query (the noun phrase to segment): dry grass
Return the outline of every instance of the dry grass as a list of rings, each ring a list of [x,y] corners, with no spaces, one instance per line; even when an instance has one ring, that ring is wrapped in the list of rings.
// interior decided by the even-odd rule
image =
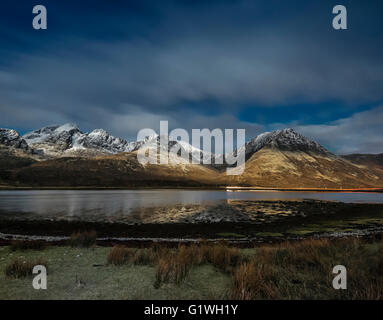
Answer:
[[[357,239],[353,239],[333,241],[314,239],[309,239],[301,241],[281,243],[282,244],[257,248],[253,261],[241,264],[234,272],[230,296],[234,299],[273,299],[277,298],[292,299],[383,299],[383,278],[379,276],[380,264],[383,259],[381,254],[374,254],[367,252],[365,244]],[[347,290],[335,290],[332,286],[332,281],[335,276],[332,272],[333,267],[339,264],[347,267]],[[381,243],[379,252],[383,252]]]
[[[250,262],[245,262],[235,269],[232,280],[232,286],[230,292],[230,298],[236,300],[272,299],[275,299],[280,297],[278,289],[272,281],[272,277],[269,269],[264,265],[257,264],[255,260],[251,260]]]
[[[377,244],[372,252],[362,241],[357,239],[332,241],[313,239],[308,239],[303,241],[287,242],[275,245],[267,245],[257,248],[251,253],[245,254],[238,248],[230,247],[223,243],[213,244],[205,242],[188,246],[182,245],[175,249],[170,249],[164,246],[156,245],[148,249],[132,249],[121,247],[114,247],[109,253],[108,262],[117,265],[129,263],[144,265],[155,265],[155,288],[159,288],[163,283],[170,283],[178,285],[186,279],[191,268],[205,264],[211,264],[218,270],[232,277],[232,283],[227,296],[232,299],[371,299],[383,299],[383,243]],[[344,265],[347,269],[347,280],[348,290],[335,290],[332,286],[332,281],[335,276],[332,272],[334,265]]]
[[[154,286],[155,288],[159,288],[163,282],[164,283],[171,282],[177,284],[181,283],[186,277],[190,269],[193,264],[193,256],[188,248],[184,246],[180,246],[175,252],[169,252],[160,256],[158,256],[158,260],[156,270],[156,278]]]
[[[202,249],[205,253],[206,261],[221,271],[227,273],[232,273],[234,268],[242,262],[244,258],[241,252],[238,248],[229,247],[224,244],[219,244],[217,245],[212,245]]]
[[[11,251],[26,250],[42,250],[46,248],[46,242],[41,240],[14,240],[16,241],[12,241],[10,245],[10,249]]]
[[[129,263],[132,263],[136,265],[153,265],[157,261],[158,257],[158,252],[156,252],[152,249],[139,249],[129,248],[122,246],[114,246],[109,253],[107,260],[108,264],[121,265]]]
[[[108,264],[118,265],[122,265],[127,263],[129,261],[129,257],[131,254],[131,249],[121,246],[114,246],[109,253],[107,259]]]
[[[42,258],[37,258],[39,259],[31,260],[27,260],[17,259],[13,261],[7,265],[4,272],[6,277],[21,278],[23,278],[32,275],[32,271],[34,266],[39,265],[44,265],[46,268],[48,264],[46,260]]]
[[[107,260],[109,264],[120,265],[131,263],[137,265],[156,265],[156,273],[155,288],[160,287],[162,283],[172,283],[179,284],[186,278],[191,267],[206,264],[211,264],[222,272],[228,273],[232,273],[234,269],[240,262],[244,260],[243,256],[238,248],[230,248],[223,243],[215,244],[209,244],[205,242],[199,245],[193,244],[189,246],[181,245],[177,249],[172,249],[156,244],[151,248],[147,249],[133,249],[120,246],[116,246],[112,248],[108,256]]]
[[[136,265],[154,265],[157,261],[157,253],[154,252],[153,249],[149,248],[150,249],[140,249],[135,251],[133,255],[131,255],[131,262]]]
[[[376,266],[376,272],[379,276],[383,276],[383,246],[379,248],[377,255],[377,261],[378,259]]]
[[[231,273],[236,266],[244,259],[239,249],[235,248],[231,248],[222,243],[218,244],[211,244],[203,243],[199,246],[194,244],[189,246],[180,245],[175,251],[163,250],[158,250],[155,287],[159,287],[163,283],[170,282],[178,284],[185,279],[191,267],[209,263],[221,271],[227,273]]]
[[[96,243],[97,237],[97,233],[94,231],[84,231],[86,232],[81,232],[73,233],[68,241],[70,246],[75,247],[84,247],[88,248],[94,246]]]

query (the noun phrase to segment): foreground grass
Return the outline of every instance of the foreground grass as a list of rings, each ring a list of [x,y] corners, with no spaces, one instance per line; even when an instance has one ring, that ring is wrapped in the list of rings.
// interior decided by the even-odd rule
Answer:
[[[179,285],[171,284],[166,284],[157,289],[154,288],[155,276],[155,266],[149,266],[128,264],[121,266],[115,266],[107,263],[107,256],[112,248],[98,247],[88,249],[67,247],[49,247],[42,251],[25,251],[11,252],[8,247],[0,247],[0,299],[207,299],[220,298],[222,293],[228,288],[230,281],[229,277],[215,270],[212,266],[206,265],[194,268],[190,272],[187,279]],[[4,273],[7,264],[17,258],[24,259],[36,259],[43,256],[49,264],[48,277],[48,290],[35,290],[32,286],[32,277],[18,279],[6,277]]]
[[[159,246],[147,249],[134,249],[122,247],[107,248],[103,247],[82,248],[70,247],[48,247],[43,250],[33,249],[23,249],[12,251],[10,247],[0,247],[0,299],[224,299],[228,298],[237,299],[383,299],[383,244],[380,239],[369,244],[357,239],[331,241],[310,239],[298,242],[264,246],[252,249],[239,249],[227,247],[223,244],[211,245],[204,243],[187,247],[182,246],[177,249],[170,249]],[[32,276],[17,278],[6,276],[6,268],[15,261],[36,261],[43,258],[48,265],[48,290],[33,290],[32,285]],[[333,275],[332,268],[339,264],[346,266],[348,275],[348,290],[334,290],[332,286]]]

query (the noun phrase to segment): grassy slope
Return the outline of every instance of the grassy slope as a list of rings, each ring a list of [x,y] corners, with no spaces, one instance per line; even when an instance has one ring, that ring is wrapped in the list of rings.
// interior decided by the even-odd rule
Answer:
[[[263,148],[254,154],[246,161],[244,174],[237,176],[228,176],[231,185],[243,185],[280,188],[344,188],[381,187],[383,183],[382,178],[373,167],[359,166],[348,161],[340,157],[335,157],[312,154],[296,151],[298,152],[285,151],[273,148]]]
[[[39,162],[28,167],[24,167],[14,171],[9,179],[16,185],[37,187],[41,186],[48,187],[121,187],[178,186],[194,187],[209,186],[216,186],[220,185],[216,170],[206,166],[198,165],[151,165],[143,166],[138,162],[136,152],[90,158],[60,158]]]
[[[0,146],[0,161],[7,170],[0,170],[0,178],[6,185],[30,187],[121,187],[156,187],[160,186],[177,187],[193,187],[234,185],[267,187],[274,188],[342,188],[382,187],[383,171],[381,165],[376,164],[358,165],[358,158],[354,164],[344,158],[310,154],[302,152],[283,151],[271,148],[263,148],[246,161],[244,173],[240,175],[228,176],[225,170],[217,170],[211,166],[182,164],[172,165],[148,165],[144,167],[138,163],[136,152],[126,153],[88,158],[77,158],[71,157],[54,159],[38,162],[32,159],[16,157],[9,152],[2,152]]]

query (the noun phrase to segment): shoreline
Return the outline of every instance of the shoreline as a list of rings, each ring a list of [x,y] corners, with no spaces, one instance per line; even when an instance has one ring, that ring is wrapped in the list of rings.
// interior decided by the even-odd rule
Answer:
[[[342,239],[350,239],[354,238],[366,240],[383,239],[383,227],[367,230],[360,229],[349,233],[332,233],[317,234],[306,236],[294,236],[279,238],[267,237],[263,237],[244,239],[222,238],[202,238],[196,239],[168,238],[121,238],[109,237],[96,239],[96,245],[102,247],[112,247],[116,245],[122,245],[126,247],[137,248],[149,248],[156,244],[160,244],[167,247],[176,248],[180,245],[187,245],[205,243],[218,243],[222,242],[230,246],[242,248],[252,248],[268,244],[278,244],[286,242],[294,242],[309,239],[326,239],[330,241],[336,241]],[[62,237],[46,236],[33,236],[14,234],[4,234],[0,232],[0,247],[10,245],[15,241],[42,241],[52,246],[68,246],[69,236]]]
[[[173,190],[212,190],[232,192],[245,191],[250,191],[265,192],[269,191],[292,192],[315,192],[354,193],[383,193],[383,188],[339,188],[341,189],[333,188],[303,188],[295,187],[290,188],[268,187],[246,186],[195,186],[197,187],[189,186],[181,186],[177,187],[173,186],[151,186],[145,187],[141,186],[135,187],[99,187],[95,186],[91,187],[85,186],[78,186],[64,187],[58,186],[54,187],[50,186],[46,187],[22,186],[12,186],[0,185],[0,191],[15,191],[19,190],[23,191],[32,190],[92,190],[96,191],[101,190],[154,190],[158,189]]]
[[[30,237],[36,236],[45,237],[62,237],[70,237],[72,233],[94,230],[100,239],[108,242],[122,240],[139,242],[177,239],[181,241],[193,241],[200,239],[220,240],[250,243],[259,241],[266,242],[279,241],[289,239],[326,236],[331,237],[346,236],[356,234],[370,234],[383,231],[383,204],[362,204],[308,200],[304,201],[233,201],[227,204],[200,206],[181,206],[159,207],[141,209],[124,218],[118,217],[114,220],[105,221],[102,215],[96,220],[85,220],[84,216],[76,219],[63,217],[59,219],[49,218],[34,218],[22,215],[0,216],[0,234]]]

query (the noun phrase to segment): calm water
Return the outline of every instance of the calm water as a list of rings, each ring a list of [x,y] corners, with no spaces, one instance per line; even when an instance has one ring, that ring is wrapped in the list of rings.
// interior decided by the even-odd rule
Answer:
[[[312,192],[284,192],[262,191],[242,191],[236,192],[196,190],[162,190],[100,190],[96,191],[82,190],[59,190],[9,191],[0,191],[0,214],[4,215],[43,216],[47,218],[51,217],[90,216],[120,216],[129,214],[130,210],[135,208],[172,205],[177,204],[205,204],[225,200],[272,200],[295,199],[312,199],[364,203],[383,203],[383,193],[334,193]]]

